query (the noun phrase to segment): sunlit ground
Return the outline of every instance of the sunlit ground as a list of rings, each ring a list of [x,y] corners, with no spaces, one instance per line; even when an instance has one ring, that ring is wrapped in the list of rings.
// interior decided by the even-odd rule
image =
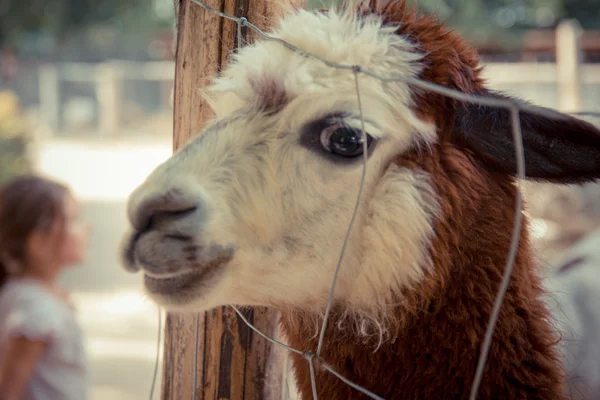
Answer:
[[[157,307],[136,290],[130,291],[125,290],[106,294],[88,294],[84,292],[77,292],[73,294],[73,298],[79,308],[80,314],[79,320],[89,331],[95,333],[88,340],[88,351],[91,357],[98,358],[103,358],[116,356],[128,358],[145,358],[152,361],[156,359],[156,341],[153,337],[143,340],[132,335],[132,326],[136,326],[148,328],[154,327],[157,323],[158,314]]]
[[[36,151],[37,165],[39,171],[67,183],[82,202],[84,215],[92,226],[88,261],[83,265],[69,271],[65,274],[63,284],[71,291],[86,338],[86,346],[92,374],[93,385],[89,400],[132,400],[145,399],[149,396],[157,353],[158,309],[142,292],[140,276],[127,273],[120,267],[118,254],[121,238],[127,227],[125,216],[126,199],[133,189],[144,180],[148,173],[171,154],[171,142],[167,140],[162,141],[115,141],[51,140],[41,144]],[[159,369],[155,398],[159,398],[161,373]]]

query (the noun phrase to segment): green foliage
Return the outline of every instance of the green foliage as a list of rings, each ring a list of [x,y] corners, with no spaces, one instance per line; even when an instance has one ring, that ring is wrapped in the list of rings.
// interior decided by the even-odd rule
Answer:
[[[0,92],[0,186],[15,175],[31,172],[32,166],[28,154],[30,139],[25,121],[18,114],[17,107],[14,106],[15,102],[15,96],[6,92]]]
[[[600,29],[600,0],[408,0],[418,4],[420,9],[428,12],[437,13],[438,18],[463,34],[472,44],[477,45],[491,42],[507,47],[518,46],[524,30],[534,28],[544,28],[554,25],[560,18],[574,18],[578,20],[584,29]],[[344,0],[308,0],[309,7],[328,7],[334,4],[339,4]]]
[[[563,8],[566,15],[579,21],[584,29],[600,29],[600,0],[563,0]]]
[[[17,139],[9,140],[4,139],[0,139],[0,186],[13,177],[25,173],[31,172],[31,166],[29,160],[24,155],[27,146],[25,141],[21,138]]]
[[[4,45],[11,45],[18,46],[31,33],[43,33],[45,37],[53,41],[60,40],[70,34],[83,31],[93,25],[107,25],[118,27],[133,25],[138,28],[145,23],[159,23],[154,16],[152,2],[145,0],[0,0],[0,47]]]
[[[173,22],[173,15],[169,12],[166,16],[164,10],[172,7],[170,0],[0,0],[0,47],[7,44],[18,46],[28,40],[28,35],[34,33],[42,36],[45,44],[59,41],[69,35],[85,33],[98,26],[111,27],[120,40],[137,34],[146,35],[145,30],[160,27],[165,27]],[[408,0],[417,2],[421,8],[430,12],[437,12],[440,19],[461,32],[474,44],[492,41],[502,45],[518,44],[523,29],[551,25],[561,18],[577,18],[585,29],[600,29],[600,0]],[[307,0],[308,7],[328,7],[344,0]]]

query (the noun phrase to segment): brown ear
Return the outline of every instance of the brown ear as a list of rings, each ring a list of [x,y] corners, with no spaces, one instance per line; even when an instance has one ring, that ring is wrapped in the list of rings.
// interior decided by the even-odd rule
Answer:
[[[559,112],[545,108],[529,106],[533,111],[519,111],[525,158],[525,171],[527,178],[558,183],[578,183],[600,179],[600,130],[587,122]],[[508,110],[469,103],[464,103],[456,109],[453,136],[454,142],[459,146],[467,148],[477,156],[487,168],[516,176],[516,159],[510,113]],[[506,99],[510,97],[487,91],[487,95]],[[544,115],[534,113],[536,109],[544,111]]]

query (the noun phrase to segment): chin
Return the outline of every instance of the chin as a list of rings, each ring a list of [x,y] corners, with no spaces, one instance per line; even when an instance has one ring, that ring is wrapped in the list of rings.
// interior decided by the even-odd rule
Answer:
[[[227,304],[223,295],[228,292],[225,277],[227,273],[227,266],[216,264],[214,265],[206,266],[200,270],[196,270],[175,274],[169,276],[152,274],[144,271],[143,278],[144,291],[153,301],[168,311],[183,312],[197,312],[206,311]]]

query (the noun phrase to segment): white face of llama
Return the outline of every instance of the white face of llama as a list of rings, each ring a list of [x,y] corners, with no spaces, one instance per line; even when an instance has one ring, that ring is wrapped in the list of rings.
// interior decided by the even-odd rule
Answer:
[[[200,310],[226,304],[259,305],[313,309],[324,307],[358,195],[363,167],[361,116],[354,73],[347,69],[335,69],[318,60],[302,56],[276,42],[263,41],[243,49],[206,94],[217,116],[198,137],[156,169],[129,199],[128,214],[135,230],[127,240],[124,259],[130,270],[143,270],[146,290],[157,302],[171,309]],[[361,73],[358,78],[368,149],[367,172],[359,211],[347,246],[336,291],[337,298],[356,308],[367,309],[386,302],[391,287],[400,287],[418,282],[428,264],[424,249],[433,232],[431,222],[438,208],[427,174],[391,165],[392,158],[418,146],[425,148],[436,138],[433,127],[422,122],[410,111],[410,94],[406,81],[384,83]],[[394,28],[384,28],[376,16],[365,18],[331,12],[327,14],[297,11],[283,21],[274,35],[301,49],[336,64],[357,65],[384,76],[415,77],[419,72],[418,56],[407,41],[394,34]]]

